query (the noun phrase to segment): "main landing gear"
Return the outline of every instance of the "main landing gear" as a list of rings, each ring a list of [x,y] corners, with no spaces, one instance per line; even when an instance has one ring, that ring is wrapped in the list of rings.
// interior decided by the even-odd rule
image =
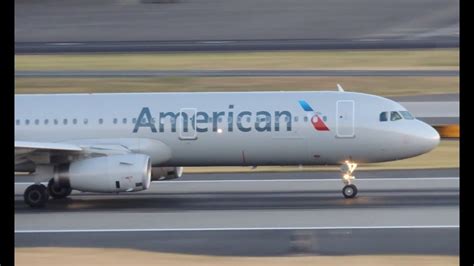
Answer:
[[[71,194],[72,190],[72,188],[68,186],[59,186],[58,184],[54,182],[54,177],[53,179],[52,177],[48,183],[48,191],[50,196],[54,199],[62,199],[67,197]]]
[[[24,199],[25,203],[34,208],[40,208],[45,206],[48,200],[49,196],[47,188],[44,185],[40,184],[33,184],[26,189],[24,193]]]
[[[55,183],[53,177],[48,183],[47,187],[39,183],[38,184],[34,184],[30,186],[25,190],[24,195],[24,199],[25,203],[34,208],[40,208],[45,206],[50,196],[54,199],[60,199],[68,197],[71,194],[72,190],[70,187],[59,186]]]
[[[358,190],[357,188],[352,182],[355,178],[352,174],[355,169],[356,169],[357,165],[356,163],[353,163],[349,161],[345,161],[345,163],[341,167],[342,176],[342,180],[345,185],[342,190],[342,194],[343,194],[345,198],[353,198],[357,196]]]

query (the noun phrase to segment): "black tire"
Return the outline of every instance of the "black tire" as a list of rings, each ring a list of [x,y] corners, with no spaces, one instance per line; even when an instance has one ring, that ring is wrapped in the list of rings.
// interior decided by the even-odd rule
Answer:
[[[72,188],[68,187],[61,187],[56,185],[53,178],[52,177],[48,183],[48,192],[50,196],[54,199],[62,199],[67,197],[71,194],[72,190]]]
[[[353,198],[357,196],[358,190],[356,186],[352,184],[350,185],[348,185],[344,186],[342,192],[345,198]]]
[[[44,185],[41,185],[35,184],[30,186],[25,190],[24,195],[24,200],[26,204],[33,208],[41,208],[45,206],[48,200],[49,196],[47,189]]]

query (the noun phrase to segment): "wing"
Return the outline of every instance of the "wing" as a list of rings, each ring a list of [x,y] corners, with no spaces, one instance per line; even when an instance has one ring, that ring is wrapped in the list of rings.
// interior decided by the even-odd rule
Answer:
[[[73,152],[82,151],[82,148],[76,145],[64,143],[58,143],[38,142],[16,141],[15,142],[15,156],[18,154],[22,154],[29,153],[36,150],[49,151],[60,151]]]
[[[160,163],[165,162],[171,158],[171,150],[165,143],[156,140],[132,138],[128,139],[124,138],[118,139],[103,139],[73,140],[61,143],[55,142],[43,142],[15,141],[15,172],[33,172],[36,165],[54,165],[91,157],[107,156],[131,153],[141,153],[146,154],[154,158],[153,163]]]
[[[64,143],[35,142],[20,141],[15,141],[15,171],[31,171],[32,164],[47,164],[51,163],[52,159],[58,157],[63,157],[65,158],[69,155],[75,155],[80,153],[84,150],[80,146],[72,144]]]
[[[15,141],[15,171],[24,172],[34,171],[34,165],[43,164],[57,164],[71,161],[86,157],[97,156],[104,156],[114,154],[122,154],[131,152],[121,145],[82,145],[70,143],[39,142],[19,141]]]

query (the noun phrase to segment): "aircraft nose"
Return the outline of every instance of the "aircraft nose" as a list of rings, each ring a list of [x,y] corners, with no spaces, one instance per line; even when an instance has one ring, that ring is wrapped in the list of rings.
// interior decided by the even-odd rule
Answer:
[[[439,134],[434,128],[427,124],[423,122],[421,122],[422,124],[415,134],[417,139],[416,143],[425,153],[432,150],[438,146],[440,141],[440,136]]]

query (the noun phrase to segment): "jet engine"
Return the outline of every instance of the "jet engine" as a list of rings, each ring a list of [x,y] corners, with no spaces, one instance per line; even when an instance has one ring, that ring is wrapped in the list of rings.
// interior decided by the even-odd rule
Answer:
[[[124,155],[116,155],[92,158],[72,162],[55,166],[54,173],[54,180],[60,186],[70,187],[73,189],[86,192],[127,192],[144,190],[149,188],[151,180],[151,161],[149,156],[141,154],[128,154]]]
[[[183,167],[153,167],[152,169],[151,180],[154,181],[169,180],[178,178],[182,176],[183,172]]]

